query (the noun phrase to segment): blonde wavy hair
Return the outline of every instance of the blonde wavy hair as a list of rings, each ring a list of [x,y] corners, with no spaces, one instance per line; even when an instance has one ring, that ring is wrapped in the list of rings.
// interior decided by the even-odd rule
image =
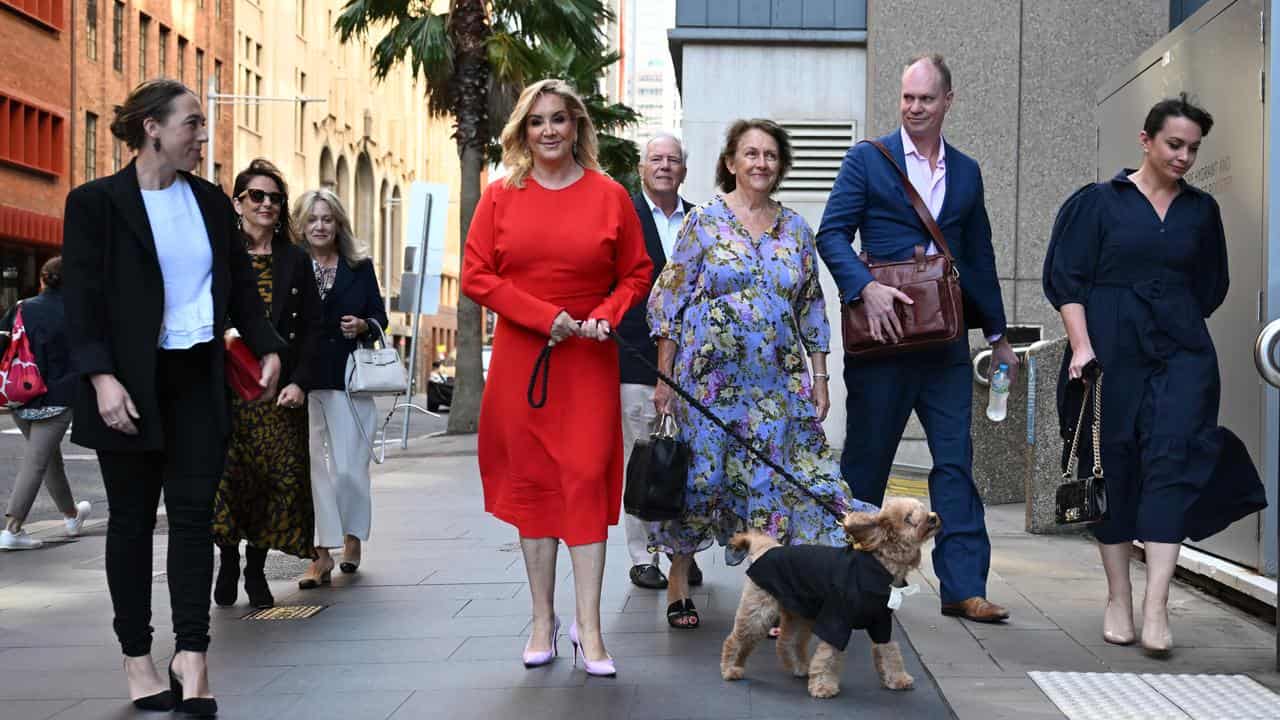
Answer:
[[[502,163],[511,173],[505,179],[505,186],[523,188],[525,180],[532,169],[533,159],[527,140],[526,123],[535,103],[543,94],[553,94],[559,96],[576,122],[576,139],[573,150],[574,160],[585,168],[600,171],[597,134],[583,101],[566,82],[558,79],[546,79],[528,86],[522,91],[500,136],[503,153]]]
[[[367,250],[354,234],[349,216],[337,195],[326,187],[305,192],[295,201],[292,213],[292,224],[297,230],[300,246],[312,255],[312,249],[305,230],[306,220],[311,213],[316,203],[322,201],[327,203],[333,214],[336,222],[336,230],[335,245],[340,256],[353,269],[369,257]]]

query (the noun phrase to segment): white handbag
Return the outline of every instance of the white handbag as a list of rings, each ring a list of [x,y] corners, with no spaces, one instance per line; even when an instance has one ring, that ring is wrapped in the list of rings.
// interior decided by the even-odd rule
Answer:
[[[407,393],[409,382],[407,372],[396,349],[387,345],[383,330],[375,320],[367,319],[368,323],[376,329],[376,336],[371,347],[357,346],[348,357],[346,368],[346,382],[345,393],[356,425],[369,450],[371,459],[377,464],[381,464],[385,456],[385,430],[391,418],[390,414],[376,434],[381,435],[378,453],[374,449],[374,444],[363,424],[354,402],[353,395],[372,397],[379,395],[401,395]]]
[[[346,392],[352,395],[397,395],[406,393],[408,389],[408,379],[407,372],[396,349],[387,345],[383,331],[375,320],[370,319],[366,321],[376,330],[376,336],[371,347],[359,346],[349,355],[346,366]]]

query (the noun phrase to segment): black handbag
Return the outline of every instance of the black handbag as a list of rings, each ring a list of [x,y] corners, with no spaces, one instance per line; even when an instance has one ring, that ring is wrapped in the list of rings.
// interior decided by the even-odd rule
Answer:
[[[664,521],[678,518],[683,514],[690,455],[689,445],[679,440],[675,420],[670,414],[659,417],[656,429],[649,437],[637,440],[628,462],[624,495],[624,508],[626,513],[645,521]]]
[[[1102,371],[1092,364],[1085,373],[1087,379],[1091,369],[1095,371],[1091,381],[1086,379],[1086,391],[1082,400],[1075,431],[1071,437],[1069,452],[1065,453],[1062,462],[1062,483],[1057,489],[1055,501],[1055,521],[1061,525],[1096,523],[1104,519],[1107,509],[1106,490],[1100,450],[1100,431],[1102,411],[1101,400]],[[1090,404],[1090,394],[1092,398],[1091,442],[1093,459],[1091,475],[1087,477],[1077,477],[1079,454],[1079,443],[1085,417]]]

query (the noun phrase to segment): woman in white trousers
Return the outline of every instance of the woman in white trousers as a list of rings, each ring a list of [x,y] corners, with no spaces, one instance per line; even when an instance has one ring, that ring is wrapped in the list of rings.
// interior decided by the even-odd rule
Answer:
[[[361,563],[362,543],[368,539],[371,528],[371,510],[369,464],[372,456],[368,439],[373,437],[376,408],[372,397],[347,396],[345,370],[348,357],[360,341],[375,338],[388,321],[372,263],[353,235],[349,217],[335,193],[321,188],[301,195],[294,208],[294,225],[302,230],[303,243],[311,256],[323,308],[323,330],[316,358],[316,383],[308,395],[312,492],[314,507],[317,557],[299,581],[299,588],[308,589],[328,582],[335,563],[329,551],[342,546],[342,572],[355,573]]]

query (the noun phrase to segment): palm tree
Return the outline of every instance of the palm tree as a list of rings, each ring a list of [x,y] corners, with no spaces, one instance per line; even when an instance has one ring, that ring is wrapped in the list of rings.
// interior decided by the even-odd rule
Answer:
[[[612,130],[635,120],[635,113],[624,106],[611,105],[595,91],[595,80],[610,63],[598,64],[606,58],[619,59],[608,48],[600,27],[614,16],[601,0],[449,0],[447,12],[437,12],[433,0],[349,0],[334,23],[342,43],[365,39],[373,31],[384,33],[373,48],[372,66],[376,77],[382,80],[399,63],[408,62],[414,75],[425,78],[430,112],[455,119],[454,136],[461,159],[460,221],[463,242],[481,192],[480,183],[486,160],[519,89],[557,69],[578,74],[585,83],[571,82],[580,90],[590,89],[595,109],[607,112],[607,127]],[[457,375],[448,425],[449,433],[476,432],[483,381],[481,361],[481,309],[463,296],[458,300]],[[637,167],[638,153],[632,144],[629,155],[623,140],[602,138],[602,148],[615,162],[629,162],[628,170]],[[593,66],[594,77],[586,77]]]

